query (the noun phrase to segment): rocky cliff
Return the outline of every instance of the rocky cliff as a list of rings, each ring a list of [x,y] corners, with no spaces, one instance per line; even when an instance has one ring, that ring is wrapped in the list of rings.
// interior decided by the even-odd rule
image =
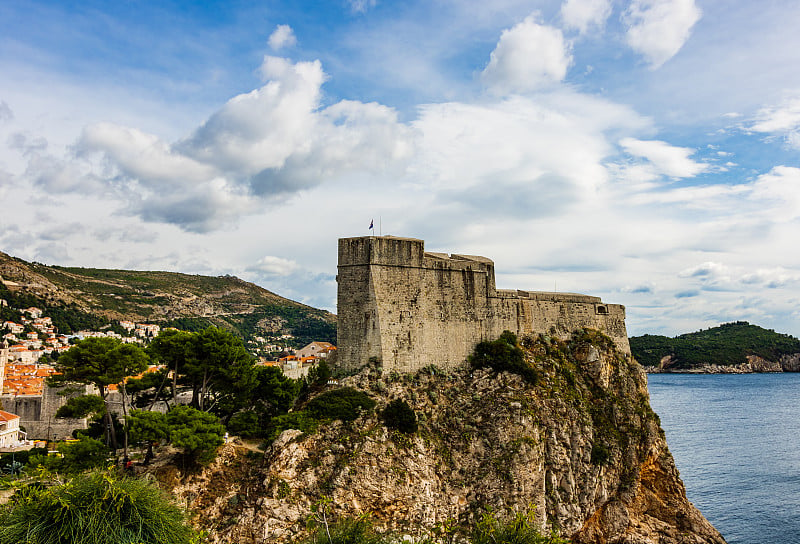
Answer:
[[[450,528],[467,527],[487,509],[503,512],[534,510],[542,529],[555,529],[575,543],[675,544],[722,544],[724,539],[688,500],[655,413],[649,407],[645,373],[637,363],[616,351],[611,340],[587,330],[567,343],[545,337],[524,340],[526,361],[535,368],[539,378],[533,384],[514,374],[464,368],[444,374],[433,366],[414,375],[385,375],[370,369],[342,381],[368,392],[382,406],[392,399],[404,399],[414,408],[420,423],[418,432],[409,435],[388,430],[375,413],[365,414],[352,423],[332,422],[313,434],[285,431],[258,460],[228,446],[216,465],[196,476],[173,480],[174,493],[199,512],[198,522],[210,530],[213,543],[286,542],[301,533],[312,506],[325,496],[331,498],[333,517],[370,513],[380,528],[417,538]]]

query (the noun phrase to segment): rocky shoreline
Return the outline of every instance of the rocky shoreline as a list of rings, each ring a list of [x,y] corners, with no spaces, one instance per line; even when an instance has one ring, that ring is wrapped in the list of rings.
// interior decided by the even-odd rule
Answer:
[[[777,361],[770,361],[758,356],[747,356],[747,363],[729,365],[707,364],[686,368],[677,368],[672,366],[675,362],[671,356],[663,357],[658,367],[643,367],[647,373],[672,373],[695,374],[738,374],[767,373],[800,372],[800,352],[789,355],[784,355]]]

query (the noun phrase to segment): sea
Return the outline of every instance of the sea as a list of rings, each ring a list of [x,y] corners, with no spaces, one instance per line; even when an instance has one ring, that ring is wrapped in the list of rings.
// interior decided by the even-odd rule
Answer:
[[[707,375],[679,374],[648,374],[651,406],[659,416],[669,447],[686,488],[687,497],[722,534],[729,544],[800,544],[800,373],[775,374]]]

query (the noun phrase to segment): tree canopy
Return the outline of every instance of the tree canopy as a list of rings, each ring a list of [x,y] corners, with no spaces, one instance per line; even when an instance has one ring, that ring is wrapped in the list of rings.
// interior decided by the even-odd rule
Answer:
[[[149,358],[142,348],[134,344],[123,343],[118,339],[106,337],[91,337],[81,341],[60,356],[57,363],[57,368],[61,374],[50,378],[56,382],[73,382],[96,385],[106,408],[105,412],[107,444],[116,449],[116,438],[108,403],[108,385],[122,383],[126,377],[141,373],[146,369]]]
[[[166,416],[166,420],[169,427],[170,442],[175,446],[183,449],[185,455],[200,464],[204,464],[213,460],[216,448],[222,444],[225,431],[224,427],[215,415],[186,406],[178,406],[170,411]]]
[[[85,418],[97,414],[104,415],[105,409],[105,401],[98,395],[87,394],[69,398],[66,403],[60,407],[55,413],[55,417],[60,418]]]
[[[745,363],[748,355],[756,355],[771,361],[778,361],[781,356],[800,352],[800,340],[787,334],[777,333],[743,321],[739,321],[671,338],[657,335],[646,335],[630,338],[631,351],[635,359],[644,366],[657,366],[663,357],[671,355],[675,360],[672,366],[676,368],[689,368],[693,366],[705,364],[730,365]]]
[[[205,411],[213,409],[226,419],[233,413],[245,405],[255,384],[254,366],[255,360],[246,350],[241,338],[230,332],[213,326],[198,332],[190,332],[170,330],[162,331],[154,340],[148,348],[151,354],[173,371],[173,406],[179,385],[189,386],[192,392],[191,405],[196,408]]]
[[[135,375],[146,369],[149,358],[142,348],[134,344],[123,343],[118,339],[106,337],[90,337],[81,341],[60,356],[56,365],[62,375],[54,377],[56,380],[96,385],[101,392],[101,397],[105,398],[107,385],[120,383],[125,377]]]

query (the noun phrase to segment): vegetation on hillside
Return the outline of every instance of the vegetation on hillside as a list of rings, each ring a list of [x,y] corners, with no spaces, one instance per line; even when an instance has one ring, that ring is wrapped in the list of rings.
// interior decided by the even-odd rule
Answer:
[[[44,314],[51,318],[53,324],[59,332],[67,334],[83,330],[98,330],[106,328],[112,323],[109,319],[83,311],[75,303],[65,304],[29,293],[21,292],[14,293],[0,281],[0,299],[6,300],[8,307],[0,307],[0,321],[8,320],[18,322],[20,318],[20,313],[17,309],[37,307],[43,310]]]
[[[199,331],[214,326],[230,330],[246,340],[259,336],[279,336],[287,333],[294,337],[290,342],[295,348],[314,340],[336,342],[335,315],[285,298],[233,276],[205,276],[180,273],[60,267],[27,262],[0,253],[0,271],[4,279],[21,283],[23,287],[11,290],[0,281],[0,298],[5,299],[12,308],[37,307],[43,309],[60,332],[69,333],[81,330],[97,330],[113,326],[116,320],[125,319],[193,331]],[[17,314],[9,308],[0,310],[0,317],[16,321]]]
[[[395,399],[389,403],[385,409],[381,412],[381,416],[387,428],[394,429],[403,433],[415,433],[418,428],[416,414],[409,404],[404,399]]]
[[[271,422],[268,440],[274,440],[283,431],[289,429],[295,429],[305,432],[314,432],[321,424],[336,420],[341,420],[346,422],[353,421],[363,414],[370,413],[374,408],[376,404],[365,392],[349,387],[344,387],[323,392],[309,401],[302,410],[298,410],[275,417]],[[321,386],[317,385],[317,390]]]
[[[631,349],[635,359],[644,366],[658,366],[663,357],[672,356],[674,360],[672,368],[683,369],[705,364],[732,365],[747,363],[747,355],[755,355],[771,361],[778,361],[782,355],[800,353],[800,340],[788,334],[783,334],[741,321],[737,321],[704,330],[677,336],[673,338],[655,335],[646,335],[630,338]]]
[[[115,450],[130,441],[146,447],[148,461],[153,455],[153,446],[165,441],[184,450],[184,459],[203,464],[211,460],[225,433],[252,438],[273,437],[289,427],[310,432],[322,423],[335,420],[352,421],[364,411],[371,411],[376,404],[366,393],[348,387],[325,391],[330,372],[324,361],[304,380],[289,379],[277,367],[257,365],[254,357],[247,353],[240,338],[230,332],[213,327],[197,332],[163,330],[145,349],[110,338],[88,338],[79,342],[59,358],[55,366],[62,372],[51,380],[61,383],[93,383],[101,395],[84,395],[72,398],[57,412],[56,417],[91,417],[94,421],[86,431],[78,431],[77,435],[92,438],[104,437],[108,447]],[[116,384],[119,392],[129,398],[134,410],[121,415],[128,422],[123,428],[104,404],[111,384]],[[144,373],[139,377],[122,380],[143,370],[145,361],[162,365],[163,369]],[[156,407],[167,412],[166,416],[151,411]],[[297,403],[303,408],[289,413]],[[124,442],[117,438],[124,435]]]
[[[116,449],[117,443],[115,428],[112,421],[111,412],[108,408],[108,398],[109,386],[123,383],[126,377],[139,374],[147,368],[149,358],[143,348],[135,344],[123,343],[118,339],[106,337],[91,337],[83,340],[61,355],[57,362],[58,374],[52,376],[48,379],[54,384],[77,383],[94,385],[97,389],[105,407],[102,414],[105,419],[106,435],[106,445]],[[123,409],[126,404],[123,396]],[[124,386],[121,390],[124,396]]]
[[[490,341],[481,341],[475,348],[473,353],[469,358],[470,364],[476,368],[489,367],[499,372],[506,371],[520,375],[531,384],[535,384],[538,378],[537,372],[525,359],[522,350],[518,344],[517,336],[510,331],[505,330],[498,339]]]

